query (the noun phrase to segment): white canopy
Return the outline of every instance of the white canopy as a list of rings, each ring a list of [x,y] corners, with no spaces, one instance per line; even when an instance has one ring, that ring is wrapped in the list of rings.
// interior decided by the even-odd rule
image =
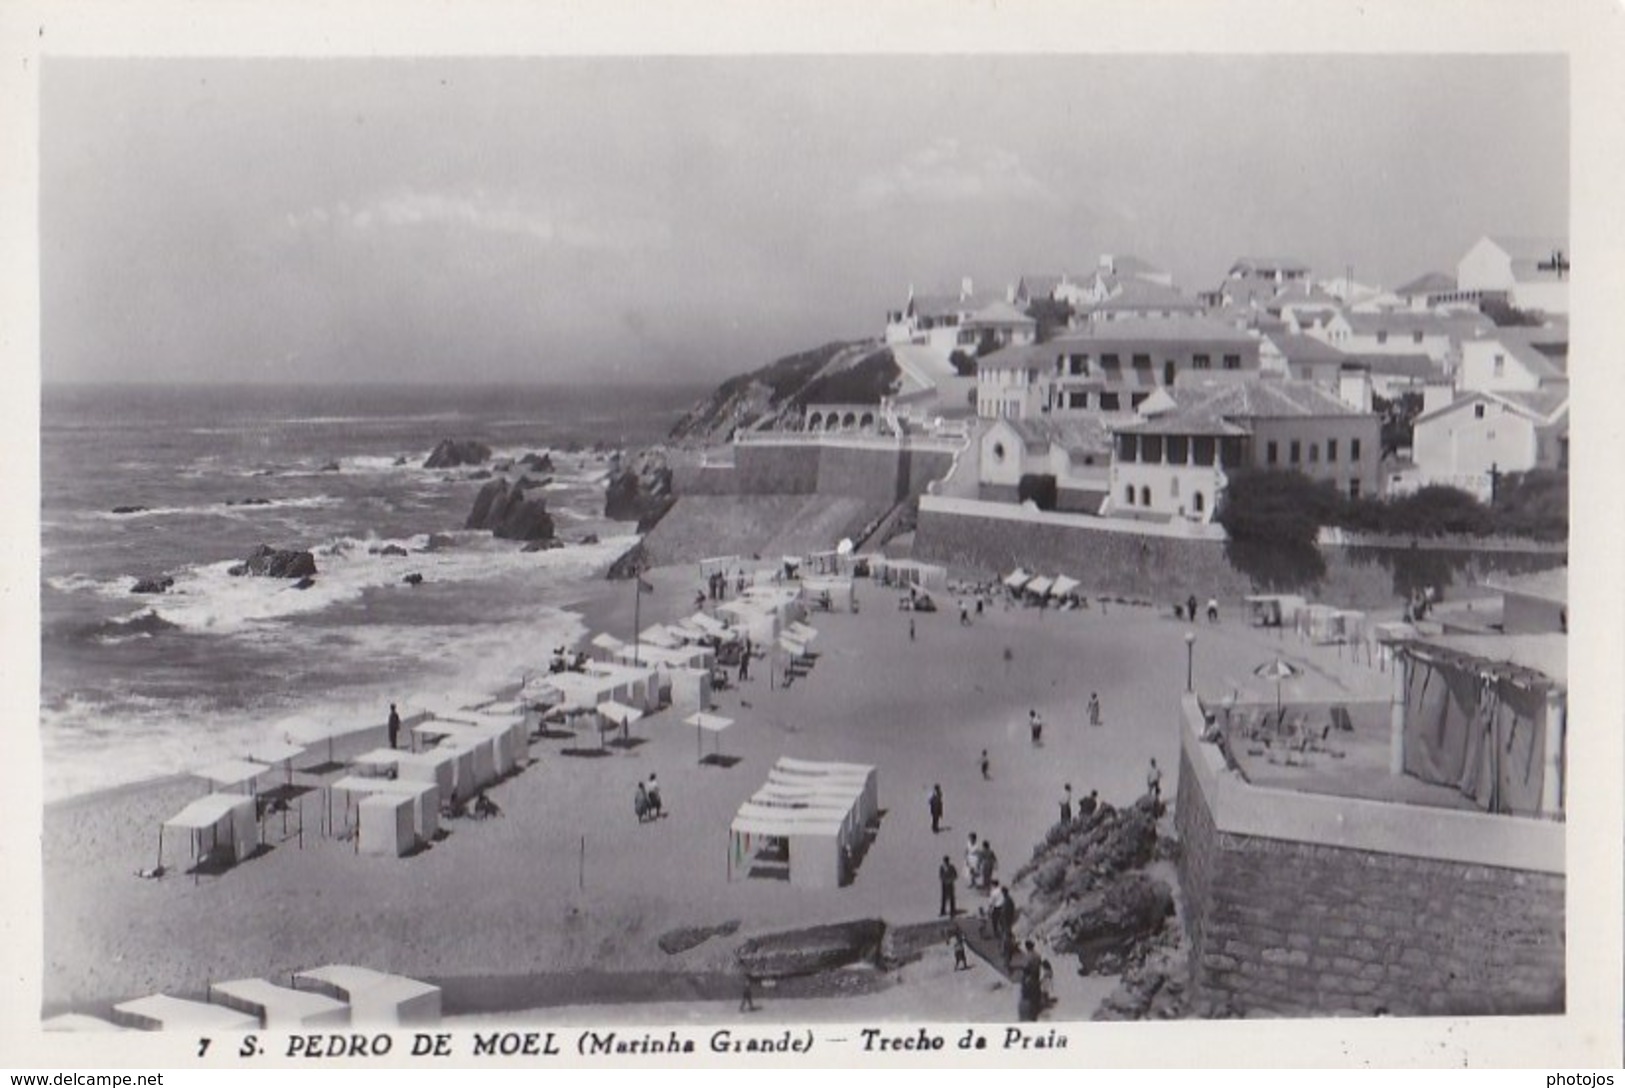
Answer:
[[[809,643],[815,640],[819,632],[814,628],[800,621],[794,621],[786,627],[786,633],[798,641],[805,643]]]
[[[720,732],[727,729],[733,725],[734,721],[728,718],[703,712],[697,712],[684,719],[684,723],[712,732]]]
[[[1033,576],[1019,567],[1009,575],[1005,577],[1004,584],[1009,588],[1013,590],[1021,590]]]
[[[625,643],[619,639],[607,633],[599,633],[592,638],[591,645],[612,652],[618,652],[625,647]]]
[[[779,646],[795,657],[805,656],[806,648],[804,644],[796,641],[787,635],[781,635],[778,639]]]
[[[664,625],[655,624],[644,629],[639,636],[640,641],[654,645],[670,648],[674,648],[681,645],[681,640],[666,629]]]
[[[259,743],[247,753],[250,760],[269,765],[288,762],[299,757],[305,753],[305,747],[268,739]]]
[[[728,629],[726,624],[703,612],[697,612],[689,618],[689,622],[713,635],[721,635],[727,633]]]
[[[1064,597],[1072,594],[1080,587],[1080,581],[1058,573],[1049,589],[1049,595],[1055,597]]]
[[[178,813],[165,821],[163,826],[192,831],[204,831],[212,829],[229,816],[240,806],[253,804],[247,797],[222,794],[211,794],[190,803]],[[253,813],[250,808],[246,814]]]
[[[257,1030],[260,1026],[258,1018],[223,1006],[193,1001],[157,994],[114,1005],[114,1014],[121,1022],[146,1030],[187,1030],[236,1032]]]
[[[227,788],[246,784],[250,785],[261,775],[266,773],[271,769],[267,764],[246,760],[227,760],[193,772],[195,776],[208,781],[218,788]]]
[[[1034,577],[1026,583],[1025,590],[1039,596],[1047,596],[1052,584],[1052,579],[1045,577]]]
[[[608,700],[597,705],[597,712],[616,724],[627,725],[640,719],[643,715],[643,711],[612,700]]]
[[[333,998],[310,991],[289,989],[258,978],[245,978],[211,983],[209,989],[211,999],[221,1005],[261,1018],[269,1028],[330,1024],[348,1024],[351,1018],[348,1005]]]

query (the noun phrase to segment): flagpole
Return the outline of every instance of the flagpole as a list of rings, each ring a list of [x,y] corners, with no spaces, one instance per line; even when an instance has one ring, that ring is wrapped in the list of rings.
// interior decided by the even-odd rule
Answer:
[[[633,578],[635,603],[634,612],[634,667],[640,667],[640,635],[641,629],[640,614],[642,590],[641,567],[633,566]]]

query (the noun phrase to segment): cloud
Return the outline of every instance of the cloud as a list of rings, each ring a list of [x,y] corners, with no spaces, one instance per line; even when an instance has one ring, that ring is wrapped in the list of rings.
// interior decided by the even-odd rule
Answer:
[[[601,219],[588,216],[564,214],[527,205],[516,199],[497,200],[481,190],[467,195],[404,190],[379,197],[354,208],[342,203],[333,208],[318,207],[287,217],[290,227],[325,229],[332,225],[346,226],[360,233],[431,229],[502,235],[526,239],[549,248],[626,253],[668,245],[671,231],[665,223],[633,217]]]
[[[853,195],[854,203],[863,210],[874,210],[898,203],[954,203],[992,201],[1056,202],[1056,196],[1028,170],[1017,154],[995,147],[962,148],[957,139],[941,139],[915,152],[904,161],[860,179]]]

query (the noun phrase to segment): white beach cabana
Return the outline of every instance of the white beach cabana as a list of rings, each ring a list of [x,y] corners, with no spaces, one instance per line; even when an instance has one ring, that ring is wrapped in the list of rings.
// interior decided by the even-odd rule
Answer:
[[[210,983],[209,994],[212,1003],[255,1017],[262,1028],[273,1029],[349,1025],[350,1009],[346,1003],[313,991],[290,989],[259,978],[246,978]]]
[[[361,827],[358,832],[358,852],[404,854],[420,842],[429,842],[438,834],[441,793],[437,784],[389,778],[357,776],[353,775],[336,780],[329,788],[330,793],[344,793],[347,826],[351,802],[355,802]],[[404,836],[398,835],[396,825],[391,822],[378,824],[380,806],[374,806],[373,828],[368,829],[365,805],[369,799],[381,795],[393,798],[405,798],[411,803]],[[397,819],[392,806],[388,821]]]
[[[1305,598],[1295,595],[1266,594],[1262,595],[1250,595],[1244,598],[1251,625],[1281,628],[1296,625],[1298,612],[1307,604]]]
[[[252,1031],[260,1028],[258,1018],[224,1006],[182,999],[163,994],[156,994],[113,1005],[113,1022],[122,1026],[146,1031],[215,1032],[237,1032]]]
[[[720,746],[721,734],[735,723],[732,719],[702,711],[690,715],[683,719],[684,723],[696,727],[697,749],[700,761],[704,763],[703,744],[703,735],[709,731],[714,737],[714,754],[720,754]]]
[[[613,731],[617,727],[621,732],[623,739],[630,741],[630,725],[645,716],[642,709],[613,700],[598,704],[597,712],[605,724],[601,726],[601,732]]]
[[[206,861],[225,866],[233,865],[253,855],[259,847],[259,827],[256,801],[252,796],[222,793],[213,793],[194,801],[160,825],[158,847],[158,869],[163,867],[165,830],[188,834],[194,866]]]
[[[400,759],[405,753],[398,749],[379,747],[360,754],[352,759],[350,765],[353,772],[362,776],[385,777],[396,775]]]
[[[710,670],[705,668],[675,667],[660,671],[664,679],[670,707],[679,714],[688,711],[702,712],[708,709],[712,703]]]
[[[1059,600],[1075,599],[1081,584],[1078,580],[1062,574],[1057,574],[1049,588],[1048,593],[1051,598]]]
[[[353,965],[333,964],[297,972],[291,978],[297,988],[313,990],[344,1002],[351,1008],[351,1024],[358,1025],[403,1026],[431,1025],[439,1022],[441,1014],[441,992],[439,987],[410,978]]]
[[[1004,586],[1013,592],[1021,592],[1033,576],[1022,568],[1018,568],[1003,579]]]
[[[1029,580],[1024,588],[1024,592],[1035,600],[1044,600],[1048,596],[1054,580],[1044,576],[1038,576]]]
[[[257,795],[259,778],[271,770],[271,766],[250,760],[232,759],[216,763],[193,772],[193,776],[207,781],[214,792],[246,794],[251,797]]]
[[[274,769],[279,766],[283,767],[286,784],[292,785],[293,761],[300,758],[306,753],[306,747],[299,745],[270,739],[259,742],[246,753],[249,760],[264,764]]]
[[[596,660],[618,660],[621,654],[627,650],[627,644],[621,640],[607,633],[600,633],[593,636],[589,644],[595,649],[591,656]]]
[[[853,765],[780,760],[770,772],[768,782],[740,807],[730,825],[729,874],[737,870],[747,875],[758,869],[773,871],[787,869],[788,882],[797,887],[831,888],[843,885],[850,878],[849,866],[869,822],[867,798],[877,795],[873,768]]]
[[[653,624],[643,629],[639,634],[639,642],[657,647],[674,648],[682,644],[681,638],[672,633],[662,624]]]
[[[855,580],[849,576],[818,576],[803,578],[801,582],[801,598],[808,607],[836,612],[851,612],[855,610],[856,600]]]
[[[395,765],[398,781],[435,785],[444,799],[454,797],[456,755],[449,751],[437,748],[415,753],[398,753]]]

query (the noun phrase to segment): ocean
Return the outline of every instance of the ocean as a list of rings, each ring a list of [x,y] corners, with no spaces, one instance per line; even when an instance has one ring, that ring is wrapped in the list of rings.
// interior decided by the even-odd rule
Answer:
[[[602,518],[610,451],[657,443],[703,388],[338,386],[46,386],[41,396],[41,732],[47,801],[194,768],[282,735],[295,720],[343,730],[384,722],[389,703],[479,695],[545,667],[550,650],[583,634],[580,618],[565,608],[636,539],[632,525]],[[520,544],[461,528],[483,480],[475,469],[425,470],[423,462],[442,437],[484,442],[499,462],[547,452],[555,465],[542,492],[566,548],[524,554]],[[313,586],[226,573],[261,544],[313,551],[319,571]],[[163,595],[133,594],[139,577],[174,578]],[[406,556],[382,554],[389,544],[408,550]]]

